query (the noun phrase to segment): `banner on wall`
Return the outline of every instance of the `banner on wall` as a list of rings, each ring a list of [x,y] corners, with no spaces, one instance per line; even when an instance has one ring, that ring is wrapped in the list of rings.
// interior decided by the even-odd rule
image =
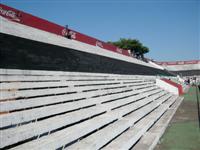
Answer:
[[[70,34],[71,39],[75,40],[88,44],[95,46],[97,46],[107,50],[111,51],[127,56],[131,56],[128,52],[127,50],[120,49],[117,47],[113,45],[111,45],[105,42],[101,41],[97,39],[78,32],[71,29],[67,29],[64,27],[59,25],[40,18],[18,10],[2,4],[0,4],[0,16],[1,16],[10,20],[21,24],[39,29],[45,31],[62,36],[66,36],[66,34]]]

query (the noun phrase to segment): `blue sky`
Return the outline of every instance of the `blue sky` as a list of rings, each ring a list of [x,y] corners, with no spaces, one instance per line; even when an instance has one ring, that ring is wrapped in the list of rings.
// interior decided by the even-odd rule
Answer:
[[[200,0],[42,0],[1,0],[1,3],[24,11],[56,23],[62,25],[68,24],[70,28],[80,32],[94,37],[104,41],[115,41],[121,38],[134,38],[138,39],[146,46],[150,48],[150,52],[145,56],[160,61],[189,60],[200,59]]]

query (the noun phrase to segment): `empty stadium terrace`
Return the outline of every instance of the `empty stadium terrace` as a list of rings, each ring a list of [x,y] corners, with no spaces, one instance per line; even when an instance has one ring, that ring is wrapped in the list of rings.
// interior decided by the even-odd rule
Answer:
[[[182,76],[200,76],[200,60],[192,60],[188,61],[179,61],[163,62],[155,62],[159,65],[160,65],[164,68],[176,74],[178,74]]]
[[[92,150],[97,149],[118,150],[149,150],[155,147],[170,121],[183,99],[182,95],[187,88],[177,82],[172,81],[177,80],[174,74],[163,67],[153,62],[144,62],[131,57],[127,52],[123,50],[96,39],[72,30],[74,36],[71,40],[63,36],[64,27],[55,24],[7,6],[0,4],[1,9],[0,18],[1,23],[0,36],[1,43],[0,68],[0,90],[1,94],[0,99],[0,149],[64,149],[79,149]],[[8,15],[8,11],[16,15]],[[35,23],[29,21],[34,19]]]

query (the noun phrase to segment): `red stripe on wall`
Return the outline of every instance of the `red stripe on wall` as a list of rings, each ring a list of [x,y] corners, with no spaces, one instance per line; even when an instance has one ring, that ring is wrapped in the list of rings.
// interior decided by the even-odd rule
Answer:
[[[162,80],[173,86],[178,88],[179,94],[180,95],[185,94],[183,93],[183,89],[182,85],[176,83],[170,80],[163,78],[164,79],[160,79]]]
[[[1,4],[0,5],[0,15],[10,20],[21,24],[39,29],[45,31],[62,36],[64,36],[65,30],[66,32],[65,27],[59,25],[48,21],[38,17],[32,15],[8,6]],[[68,30],[72,33],[72,39],[88,44],[95,46],[101,47],[101,48],[118,53],[126,56],[130,56],[130,55],[127,50],[120,49],[113,45],[111,45],[107,43],[92,37],[86,35],[78,32],[71,29]]]

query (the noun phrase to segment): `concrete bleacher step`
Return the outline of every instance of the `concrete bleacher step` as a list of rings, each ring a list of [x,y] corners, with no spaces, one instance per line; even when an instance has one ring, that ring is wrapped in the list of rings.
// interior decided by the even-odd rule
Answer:
[[[140,140],[132,149],[133,150],[153,150],[156,145],[163,134],[168,125],[168,124],[173,116],[177,109],[181,103],[183,99],[182,97],[179,97],[176,101],[165,113],[155,124],[153,127],[148,130],[149,131],[145,133]]]
[[[2,101],[2,111],[10,111],[25,108],[23,109],[30,107],[34,107],[43,105],[52,104],[63,102],[69,102],[73,100],[74,101],[80,99],[87,98],[91,98],[95,96],[99,96],[110,95],[117,93],[121,93],[130,92],[137,94],[137,93],[146,91],[146,90],[155,88],[155,85],[144,85],[140,86],[136,86],[134,87],[126,86],[110,89],[101,89],[88,91],[80,92],[66,93],[59,95],[61,94],[43,95],[37,95],[37,89],[36,92],[31,90],[32,94],[36,93],[35,97],[26,97],[20,98],[16,101],[15,99],[13,100]],[[85,90],[87,90],[87,87],[85,87]],[[42,102],[41,100],[42,98]]]
[[[59,76],[55,78],[58,80],[45,80],[31,81],[33,80],[25,81],[21,80],[13,81],[4,81],[0,84],[2,84],[1,90],[5,90],[16,89],[16,90],[23,89],[32,89],[39,88],[37,89],[49,88],[64,87],[68,87],[75,86],[73,87],[80,86],[88,85],[88,81],[90,85],[90,86],[95,85],[106,85],[104,84],[111,85],[125,83],[129,82],[136,83],[143,82],[143,80],[137,80],[139,79],[133,80],[127,80],[127,81],[111,79],[107,80],[109,79],[91,80],[60,80],[60,78]],[[44,78],[46,78],[46,76],[41,77]],[[67,75],[65,78],[69,78]],[[39,82],[40,81],[42,82]]]
[[[1,92],[2,94],[2,100],[3,98],[7,99],[6,98],[9,100],[3,100],[1,105],[5,105],[9,103],[9,107],[13,106],[12,110],[16,109],[20,109],[20,107],[24,108],[28,108],[25,105],[27,98],[29,101],[27,102],[35,102],[35,103],[30,106],[32,107],[53,103],[60,102],[64,102],[68,101],[82,98],[86,98],[86,94],[87,94],[87,98],[94,96],[101,95],[109,94],[113,93],[129,91],[133,91],[133,90],[137,91],[138,89],[142,89],[150,87],[155,87],[155,84],[148,84],[143,85],[137,84],[135,85],[130,84],[126,85],[116,85],[111,88],[108,87],[111,87],[106,85],[102,86],[98,86],[94,87],[91,90],[91,87],[85,87],[84,86],[84,91],[79,91],[83,88],[82,87],[78,90],[75,90],[79,88],[58,88],[54,90],[48,89],[40,91],[36,90],[28,90],[22,91],[21,89],[20,94],[22,95],[17,96],[17,93],[14,91],[9,91],[9,94],[5,94],[5,92]],[[42,96],[42,99],[45,95],[45,98],[49,100],[49,101],[44,102],[44,98],[42,102],[38,103],[36,103],[38,100],[39,102]],[[16,103],[21,103],[24,105],[22,106],[16,105],[18,104]],[[51,103],[50,99],[53,99]],[[7,107],[5,107],[8,111],[9,111]],[[54,93],[56,92],[54,91],[58,92],[60,93]],[[64,101],[63,99],[62,97],[64,97]],[[14,100],[17,99],[17,101]]]
[[[106,149],[125,149],[130,148],[139,139],[149,132],[149,128],[156,125],[156,121],[170,108],[175,107],[177,97],[156,86],[155,81],[155,77],[149,76],[140,76],[105,74],[47,71],[11,70],[13,69],[0,69],[0,74],[1,78],[0,85],[0,90],[1,94],[0,101],[0,137],[1,139],[0,148],[23,149],[83,149],[97,149],[101,148]]]
[[[133,108],[137,107],[136,108],[140,106],[145,105],[145,103],[143,103],[139,101],[140,102],[137,102],[139,106],[135,106],[133,103],[132,106],[128,105],[123,107],[127,108],[127,110],[124,110],[124,108],[120,108],[113,111],[111,111],[102,115],[102,117],[101,115],[99,120],[99,118],[95,118],[92,120],[88,120],[88,122],[94,122],[94,123],[89,124],[87,124],[91,126],[91,124],[93,128],[98,128],[98,124],[97,126],[94,125],[95,121],[95,120],[98,121],[102,119],[104,119],[104,117],[106,117],[110,114],[112,115],[110,116],[115,115],[116,118],[119,114],[120,116],[120,112],[123,113],[127,112],[128,111],[129,113],[130,110],[129,109],[133,107]],[[79,125],[75,128],[77,129],[73,131],[76,132],[76,130],[77,130],[82,126]],[[65,130],[70,130],[71,132],[71,128],[68,129],[68,128]],[[117,113],[117,112],[119,109],[120,111]],[[81,115],[79,112],[79,117]],[[81,123],[84,124],[84,123],[85,122]],[[72,128],[73,130],[73,125]],[[61,132],[63,131],[62,129]]]
[[[98,149],[100,148],[113,139],[122,133],[122,135],[118,137],[124,136],[124,134],[123,132],[129,128],[134,125],[134,123],[147,114],[153,110],[158,105],[170,97],[170,95],[165,95],[165,96],[158,98],[160,99],[155,100],[151,103],[138,110],[137,110],[130,114],[122,118],[121,118],[117,121],[101,130],[98,131],[92,135],[69,147],[69,149],[81,149],[81,147],[84,147],[86,149]],[[110,149],[116,149],[121,147],[124,141],[126,146],[128,144],[127,141],[131,138],[129,138],[125,136],[125,138],[120,138],[120,140],[115,139],[114,142],[117,140],[119,142],[117,146],[107,148]],[[140,132],[145,129],[140,128]],[[135,136],[135,134],[130,134],[133,136]]]
[[[162,91],[158,89],[158,90],[151,91],[146,93],[130,97],[125,99],[113,101],[108,103],[101,104],[94,107],[90,107],[86,109],[84,109],[66,114],[53,117],[40,122],[36,122],[29,124],[21,126],[20,126],[16,129],[11,128],[11,129],[4,131],[0,132],[6,136],[7,135],[12,135],[13,139],[15,136],[19,136],[15,139],[20,140],[23,136],[21,135],[27,135],[24,137],[32,137],[35,135],[39,135],[44,133],[49,132],[58,128],[71,124],[90,117],[118,107],[123,105],[128,104],[131,102],[137,101],[139,99],[147,97],[149,95],[159,92],[161,92]],[[52,126],[47,126],[52,122],[56,122],[57,123],[50,125]],[[8,138],[4,140],[7,142],[9,142]],[[12,142],[16,141],[12,139],[11,142]],[[77,106],[76,104],[73,106]],[[84,101],[83,105],[85,103]],[[26,128],[26,133],[25,131]]]
[[[170,103],[168,104],[164,104],[167,102],[165,102],[162,104],[152,112],[135,124],[128,130],[123,134],[120,136],[115,140],[106,146],[105,149],[130,149],[138,140],[156,121],[168,108],[172,102],[173,103],[176,99],[178,97],[174,96],[169,99],[166,101]]]
[[[143,83],[132,83],[126,84],[119,86],[119,84],[114,84],[108,85],[110,84],[105,85],[93,86],[87,86],[89,87],[84,86],[71,88],[70,86],[66,87],[64,87],[60,86],[51,88],[47,86],[46,88],[38,89],[23,90],[19,89],[7,90],[8,91],[4,90],[4,92],[2,89],[1,93],[2,93],[0,101],[8,99],[24,98],[28,97],[32,97],[36,95],[39,96],[47,95],[51,95],[52,93],[56,95],[57,94],[67,93],[74,92],[82,92],[92,90],[100,90],[107,89],[105,90],[111,89],[127,87],[131,87],[135,86],[136,88],[141,85],[146,86],[147,84],[151,85],[154,83],[149,82],[145,84]],[[44,83],[43,83],[44,85],[46,84]]]
[[[88,107],[93,105],[98,104],[100,99],[105,98],[103,97],[99,97],[95,98],[95,97],[87,100],[73,101],[69,103],[60,103],[56,105],[52,105],[33,109],[28,109],[24,111],[18,111],[11,113],[9,113],[5,116],[0,116],[0,118],[2,121],[0,127],[6,126],[9,124],[16,124],[22,122],[31,121],[35,119],[33,118],[37,119],[65,112],[70,111],[77,109],[83,108],[84,107]],[[157,89],[154,87],[152,87],[148,89],[149,90]],[[83,94],[82,96],[88,97],[88,94]],[[44,98],[45,97],[41,98],[40,99],[41,102],[47,98],[44,99]],[[29,103],[29,100],[25,100],[28,104],[32,104],[33,103]],[[139,91],[143,92],[147,91],[147,89]],[[137,92],[136,91],[131,94],[137,94]],[[96,92],[96,95],[98,95],[98,92]],[[96,101],[93,101],[93,99],[96,99]],[[65,98],[64,96],[61,97]],[[27,104],[25,102],[23,103]],[[21,103],[17,104],[20,105],[20,104]],[[93,94],[95,94],[94,92]],[[60,96],[59,98],[61,98]],[[39,101],[38,103],[40,103]],[[73,97],[72,98],[73,100]]]
[[[141,75],[127,75],[115,74],[97,73],[78,72],[54,71],[50,71],[34,70],[29,70],[11,69],[0,69],[0,73],[1,79],[3,79],[6,81],[5,79],[9,77],[7,76],[16,76],[18,77],[17,81],[21,81],[19,79],[23,77],[23,79],[27,79],[27,81],[31,81],[26,78],[26,77],[33,76],[37,76],[44,77],[51,76],[56,77],[56,81],[57,80],[63,81],[59,79],[61,78],[59,77],[66,77],[64,78],[68,80],[72,79],[81,80],[85,79],[85,78],[90,80],[91,78],[96,80],[97,79],[105,79],[124,80],[134,80],[138,79],[146,81],[147,80],[155,81],[156,77],[147,75],[149,76],[142,75],[142,77],[141,79]],[[43,79],[41,80],[47,80],[45,79],[41,78]],[[38,81],[37,79],[36,82]],[[9,81],[8,79],[7,81]],[[58,77],[60,78],[57,78]]]
[[[61,147],[74,141],[77,140],[82,137],[106,125],[111,123],[117,119],[118,119],[129,113],[130,113],[138,108],[139,108],[150,102],[151,102],[155,99],[158,98],[164,94],[165,93],[161,93],[159,94],[151,96],[153,97],[148,97],[140,101],[138,101],[129,105],[127,105],[106,113],[97,117],[88,120],[79,124],[77,124],[71,127],[64,129],[45,137],[43,137],[35,141],[28,143],[24,144],[18,148],[25,148],[32,147],[34,144],[34,149],[42,149],[48,146],[48,149],[55,149]],[[53,142],[49,142],[53,140],[55,141]],[[146,113],[143,111],[142,111],[142,112]],[[151,109],[153,108],[148,108]]]

